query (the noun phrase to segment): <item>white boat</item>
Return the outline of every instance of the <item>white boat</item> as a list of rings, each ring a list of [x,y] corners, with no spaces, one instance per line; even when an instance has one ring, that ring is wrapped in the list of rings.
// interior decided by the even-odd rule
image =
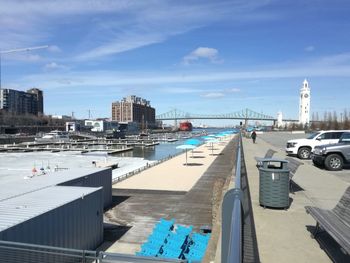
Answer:
[[[43,135],[43,136],[39,138],[35,138],[35,141],[40,142],[68,142],[69,140],[69,136],[67,132],[59,131],[57,130],[53,130],[55,131],[52,131]]]

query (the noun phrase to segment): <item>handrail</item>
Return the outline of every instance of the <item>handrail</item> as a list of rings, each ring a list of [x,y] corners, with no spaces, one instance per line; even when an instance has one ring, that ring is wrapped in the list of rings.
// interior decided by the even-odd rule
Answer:
[[[235,180],[235,188],[241,189],[241,140],[242,142],[241,134],[239,134],[237,150],[236,159]]]
[[[222,242],[221,263],[242,263],[242,201],[241,178],[241,141],[242,143],[241,132],[238,137],[238,141],[236,158],[235,181],[235,187],[227,191],[225,195],[223,200],[222,211]]]

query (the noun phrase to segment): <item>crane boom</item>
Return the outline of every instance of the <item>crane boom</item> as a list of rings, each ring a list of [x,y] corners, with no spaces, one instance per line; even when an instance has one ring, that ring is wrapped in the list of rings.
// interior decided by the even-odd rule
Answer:
[[[23,48],[7,50],[4,51],[0,50],[0,92],[1,94],[2,84],[2,80],[1,61],[1,55],[3,54],[7,54],[17,52],[22,52],[35,50],[48,48],[49,46],[47,45],[43,45],[45,46],[38,46]]]
[[[14,49],[2,51],[0,49],[0,54],[5,54],[17,52],[31,51],[33,50],[44,49],[50,47],[47,45],[43,46],[39,46],[24,48]]]

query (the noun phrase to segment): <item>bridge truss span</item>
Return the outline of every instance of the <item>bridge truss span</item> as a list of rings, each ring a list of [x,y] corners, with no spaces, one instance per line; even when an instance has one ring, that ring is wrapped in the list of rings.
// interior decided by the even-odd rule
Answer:
[[[156,116],[156,120],[162,121],[167,120],[176,120],[199,119],[228,119],[251,120],[257,120],[272,121],[276,121],[276,118],[273,117],[268,115],[256,112],[247,108],[243,110],[234,112],[233,113],[219,114],[197,114],[186,112],[176,109],[174,109],[170,111]]]

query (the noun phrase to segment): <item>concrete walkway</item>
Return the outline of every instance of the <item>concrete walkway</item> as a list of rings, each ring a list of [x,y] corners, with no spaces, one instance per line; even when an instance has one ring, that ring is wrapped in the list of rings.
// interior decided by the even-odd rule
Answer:
[[[315,240],[310,237],[310,232],[314,229],[315,223],[314,219],[306,213],[304,207],[308,205],[326,208],[331,208],[338,202],[348,185],[347,183],[332,175],[323,170],[306,163],[299,167],[293,179],[305,191],[296,191],[295,194],[290,194],[291,202],[291,206],[287,211],[283,210],[263,208],[259,204],[259,176],[254,157],[263,157],[269,149],[277,151],[273,156],[279,158],[286,158],[285,152],[260,139],[257,140],[257,144],[253,144],[250,139],[243,139],[243,145],[246,164],[251,193],[253,211],[255,220],[258,244],[261,262],[333,262],[325,251],[320,248],[320,244]],[[336,262],[350,262],[348,256],[344,256],[340,251],[335,242],[326,237],[327,247],[331,246],[330,251]]]
[[[191,151],[190,149],[187,153],[187,166],[186,163],[186,153],[181,154],[167,161],[146,170],[125,180],[113,185],[113,188],[118,189],[134,189],[151,190],[174,191],[189,191],[195,184],[208,168],[210,165],[217,157],[227,144],[234,136],[229,136],[218,143],[210,144],[204,144]]]

